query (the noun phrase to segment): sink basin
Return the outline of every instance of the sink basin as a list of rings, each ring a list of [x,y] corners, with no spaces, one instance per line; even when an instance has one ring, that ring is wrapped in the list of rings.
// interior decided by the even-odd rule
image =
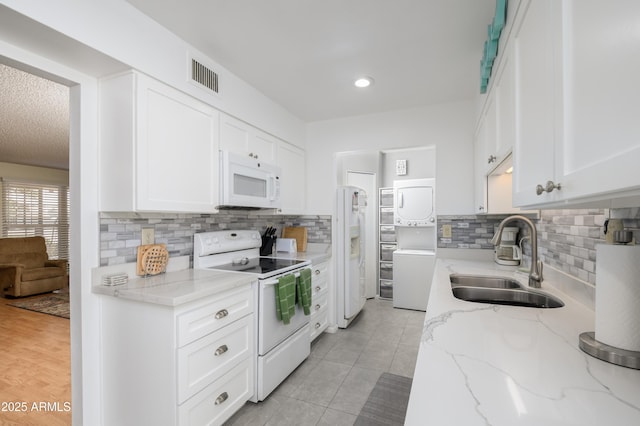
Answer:
[[[451,274],[450,278],[453,295],[459,299],[472,302],[494,304],[541,308],[558,308],[564,306],[563,302],[555,296],[536,290],[531,290],[524,286],[514,279],[504,277],[494,276]]]
[[[479,287],[452,287],[452,291],[454,296],[459,299],[472,302],[507,305],[528,307],[541,308],[558,308],[564,306],[564,302],[552,295],[521,289],[507,289]]]
[[[455,274],[451,274],[450,279],[452,287],[457,286],[466,286],[487,288],[510,289],[515,289],[522,288],[522,285],[516,280],[509,278],[494,276],[488,276]]]

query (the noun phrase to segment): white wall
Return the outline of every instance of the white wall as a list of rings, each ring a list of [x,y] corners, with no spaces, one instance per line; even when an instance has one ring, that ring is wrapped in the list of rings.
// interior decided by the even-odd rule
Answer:
[[[344,151],[366,151],[413,147],[436,146],[437,205],[439,214],[473,214],[473,145],[472,141],[475,118],[475,102],[469,101],[444,104],[391,112],[311,123],[307,124],[307,142],[306,140],[308,210],[310,214],[332,214],[332,204],[326,201],[334,198],[333,192],[336,184],[336,166],[334,162],[334,153]]]

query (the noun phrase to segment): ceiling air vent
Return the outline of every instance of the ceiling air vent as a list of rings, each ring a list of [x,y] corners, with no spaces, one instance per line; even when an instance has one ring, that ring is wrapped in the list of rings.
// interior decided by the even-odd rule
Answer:
[[[219,93],[218,74],[209,68],[203,65],[195,59],[191,59],[191,78],[192,80],[209,89],[217,94]]]

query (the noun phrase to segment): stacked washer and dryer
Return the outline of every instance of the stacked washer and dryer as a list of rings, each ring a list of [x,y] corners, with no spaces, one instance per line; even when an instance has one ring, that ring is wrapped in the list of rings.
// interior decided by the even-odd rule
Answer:
[[[397,242],[397,250],[393,252],[393,307],[400,308],[426,311],[427,304],[435,265],[437,233],[437,219],[435,205],[435,179],[409,179],[405,180],[394,181],[394,220]]]

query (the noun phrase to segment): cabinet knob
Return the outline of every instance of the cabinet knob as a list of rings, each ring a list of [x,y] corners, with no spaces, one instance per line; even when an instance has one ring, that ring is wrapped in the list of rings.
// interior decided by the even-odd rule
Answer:
[[[249,156],[252,158],[254,158],[254,154],[253,153],[249,153]]]
[[[229,395],[228,394],[227,392],[223,392],[223,393],[219,395],[216,399],[214,404],[217,405],[219,405],[223,403],[227,400]]]
[[[214,353],[214,356],[219,356],[227,352],[228,350],[228,346],[226,345],[220,345],[222,346],[218,347]]]
[[[481,211],[485,210],[484,209],[484,206],[480,205],[479,207],[478,205],[478,210]]]
[[[316,286],[315,290],[318,291],[322,290],[321,289],[321,287],[320,286]]]
[[[229,315],[228,311],[225,309],[223,309],[219,311],[215,314],[215,319],[221,319]]]
[[[320,304],[316,304],[315,307],[316,310],[318,310],[322,307],[321,306]]]
[[[316,275],[319,275],[321,273],[319,269],[316,269],[315,272]]]
[[[536,187],[536,195],[540,195],[544,192],[551,193],[554,189],[561,190],[561,185],[560,183],[556,184],[552,181],[547,181],[546,185],[543,187],[542,185],[538,184]]]
[[[496,161],[497,159],[497,157],[493,155],[490,155],[488,158],[488,164],[490,164]]]
[[[321,324],[320,323],[316,323],[315,326],[316,329],[320,328]]]

